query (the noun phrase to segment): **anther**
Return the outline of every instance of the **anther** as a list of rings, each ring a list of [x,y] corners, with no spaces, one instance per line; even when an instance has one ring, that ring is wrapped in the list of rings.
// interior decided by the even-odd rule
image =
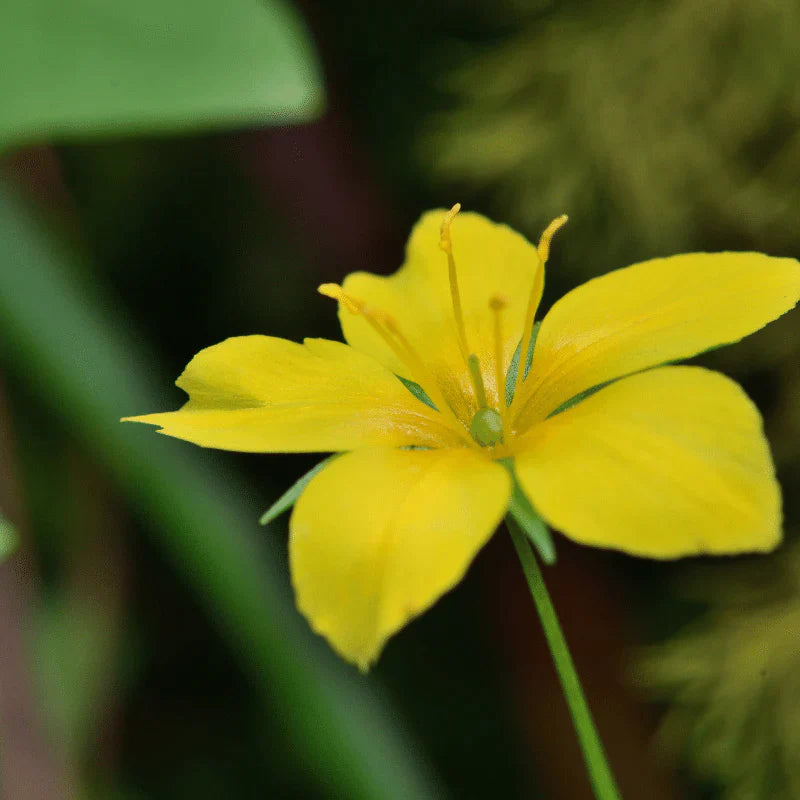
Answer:
[[[317,290],[320,294],[335,300],[342,304],[351,314],[358,315],[362,313],[364,306],[363,302],[346,294],[340,285],[332,283],[327,283],[319,286]]]
[[[568,215],[562,214],[551,222],[542,234],[537,249],[537,253],[542,264],[546,263],[549,257],[550,244],[556,232],[568,222]]]
[[[318,288],[319,293],[337,301],[346,308],[348,312],[358,316],[362,316],[365,320],[385,342],[399,359],[409,368],[412,373],[416,372],[403,349],[396,339],[397,326],[393,319],[382,312],[377,312],[367,307],[365,302],[348,294],[338,284],[321,284]]]
[[[339,302],[352,314],[362,316],[367,319],[382,326],[392,334],[400,335],[398,325],[392,316],[385,312],[371,308],[362,300],[346,293],[340,285],[329,283],[318,286],[318,292],[323,295]]]
[[[440,231],[440,241],[439,245],[442,250],[447,253],[452,253],[452,243],[450,231],[451,225],[455,217],[461,209],[461,203],[456,203],[445,215],[441,224]]]

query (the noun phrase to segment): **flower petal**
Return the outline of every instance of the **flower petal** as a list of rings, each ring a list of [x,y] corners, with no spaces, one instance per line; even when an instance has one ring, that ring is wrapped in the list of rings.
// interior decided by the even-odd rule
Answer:
[[[306,615],[315,631],[325,636],[341,655],[365,671],[377,658],[387,639],[459,582],[477,552],[489,538],[505,512],[512,486],[507,470],[478,451],[464,449],[429,451],[373,449],[349,453],[335,460],[314,478],[297,503],[290,522],[290,564],[298,607]]]
[[[695,355],[712,347],[737,341],[791,309],[800,300],[800,264],[794,259],[769,257],[758,253],[695,253],[648,261],[595,278],[562,297],[545,317],[539,331],[530,376],[515,399],[514,408],[519,410],[516,426],[521,429],[544,417],[582,391],[605,382],[653,366]]]
[[[341,343],[318,339],[307,339],[303,345],[268,336],[244,336],[229,339],[196,354],[176,383],[191,397],[179,411],[134,417],[128,420],[163,426],[159,432],[209,447],[248,452],[326,452],[376,445],[437,447],[457,444],[462,439],[442,421],[441,415],[414,397],[393,374],[371,358]]]
[[[389,278],[361,272],[349,275],[342,286],[346,292],[395,318],[403,334],[425,360],[448,401],[461,418],[470,419],[474,410],[472,385],[457,343],[446,256],[439,247],[441,223],[446,212],[442,209],[425,213],[413,229],[408,243],[405,264]],[[535,247],[513,230],[474,213],[459,213],[452,223],[452,240],[469,349],[478,356],[490,401],[496,404],[493,314],[488,304],[493,295],[501,295],[507,302],[503,315],[505,347],[504,362],[506,369],[521,337],[525,314],[534,279],[541,266]],[[345,338],[353,347],[372,355],[398,374],[410,378],[405,368],[365,320],[341,308],[339,314]]]
[[[725,376],[697,367],[663,367],[625,378],[599,391],[578,405],[535,426],[518,444],[522,450],[515,462],[516,476],[538,511],[549,523],[582,544],[619,549],[635,555],[667,559],[699,553],[734,553],[772,550],[781,540],[781,509],[780,492],[758,411],[739,386]]]

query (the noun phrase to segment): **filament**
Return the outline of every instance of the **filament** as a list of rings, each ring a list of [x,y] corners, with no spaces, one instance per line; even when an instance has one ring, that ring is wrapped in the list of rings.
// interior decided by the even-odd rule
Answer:
[[[451,298],[456,325],[457,338],[462,357],[467,365],[470,351],[468,346],[456,269],[452,248],[451,227],[453,220],[462,207],[457,202],[445,215],[441,225],[440,234],[440,249],[444,251],[447,258]]]
[[[498,406],[499,412],[503,417],[506,406],[505,393],[504,346],[502,323],[502,313],[507,305],[507,300],[499,295],[495,295],[488,301],[494,317],[494,345],[495,377],[498,399]]]

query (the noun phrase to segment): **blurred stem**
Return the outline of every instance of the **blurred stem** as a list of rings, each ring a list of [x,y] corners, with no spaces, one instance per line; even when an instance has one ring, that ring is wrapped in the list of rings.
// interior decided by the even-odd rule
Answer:
[[[43,800],[60,800],[73,796],[73,781],[70,772],[50,738],[34,680],[35,655],[30,650],[29,635],[33,622],[37,588],[37,571],[31,555],[25,544],[26,516],[15,456],[16,444],[10,411],[6,402],[4,381],[0,375],[0,505],[22,540],[16,552],[0,564],[0,780],[2,797],[6,800],[23,800],[34,797]]]
[[[591,785],[598,800],[622,800],[604,752],[603,746],[595,726],[569,650],[538,564],[530,544],[524,533],[510,516],[507,520],[508,528],[539,616],[585,759]]]

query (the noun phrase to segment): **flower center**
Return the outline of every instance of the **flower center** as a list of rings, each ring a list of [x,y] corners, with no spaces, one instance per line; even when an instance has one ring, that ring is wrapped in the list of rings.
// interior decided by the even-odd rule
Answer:
[[[494,317],[494,375],[499,408],[492,407],[488,401],[479,356],[470,349],[464,319],[451,233],[452,222],[462,207],[457,203],[445,215],[441,224],[439,247],[446,254],[451,299],[457,344],[472,385],[478,408],[467,427],[466,422],[460,419],[445,397],[436,380],[391,315],[369,306],[366,302],[347,293],[338,284],[323,284],[317,289],[320,293],[338,301],[348,312],[362,317],[382,339],[405,367],[411,379],[419,385],[435,406],[460,431],[467,429],[473,441],[482,447],[493,447],[504,442],[507,408],[505,400],[507,380],[504,353],[503,312],[509,302],[497,294],[489,299],[488,306]],[[541,236],[537,251],[540,263],[529,298],[520,346],[520,361],[517,371],[515,388],[519,387],[524,378],[526,360],[532,337],[534,318],[543,286],[544,274],[543,267],[549,255],[550,242],[556,231],[567,222],[565,214],[550,223]]]
[[[502,313],[509,303],[499,295],[492,296],[488,303],[494,317],[494,369],[499,409],[490,406],[487,399],[478,356],[470,351],[464,322],[458,278],[453,249],[451,230],[452,222],[460,210],[460,204],[456,204],[444,216],[440,232],[440,246],[447,258],[450,290],[459,348],[474,387],[478,408],[470,423],[470,435],[480,446],[492,446],[503,443],[506,412],[505,396],[506,372],[504,361],[504,341],[502,323]],[[551,222],[542,234],[537,250],[540,263],[529,298],[520,349],[520,364],[517,371],[517,387],[523,382],[526,362],[521,355],[529,352],[533,328],[534,318],[543,287],[544,265],[548,258],[550,243],[554,234],[567,222],[567,215],[562,215]]]

